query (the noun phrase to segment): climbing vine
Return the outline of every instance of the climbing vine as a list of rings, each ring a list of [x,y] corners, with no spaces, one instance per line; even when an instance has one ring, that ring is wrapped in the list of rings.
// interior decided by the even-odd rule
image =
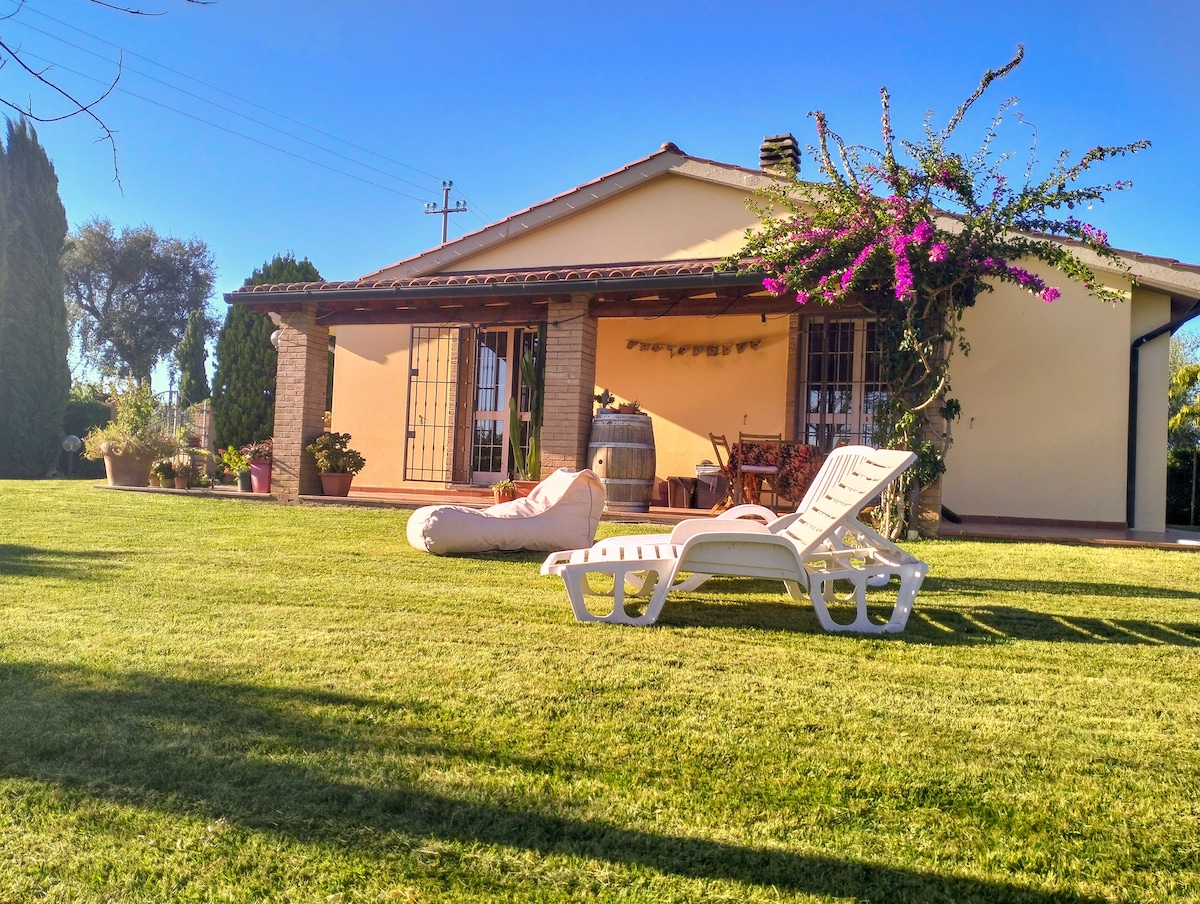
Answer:
[[[934,129],[927,116],[922,141],[897,141],[892,129],[889,92],[881,88],[881,148],[851,146],[830,129],[825,113],[813,111],[817,143],[806,148],[821,173],[819,182],[804,181],[796,171],[751,202],[762,224],[747,233],[745,246],[726,263],[755,258],[765,271],[764,286],[775,295],[794,294],[797,303],[860,308],[878,321],[881,392],[874,415],[876,445],[915,450],[919,460],[881,506],[882,527],[894,537],[917,516],[907,505],[912,484],[929,485],[945,470],[944,457],[950,443],[949,424],[960,415],[960,403],[951,396],[950,362],[955,350],[970,351],[962,329],[962,313],[998,282],[1015,284],[1051,304],[1061,293],[1027,266],[1041,260],[1103,301],[1121,301],[1128,293],[1102,282],[1079,252],[1092,251],[1103,266],[1120,272],[1131,286],[1135,278],[1102,231],[1074,216],[1111,192],[1128,188],[1130,181],[1081,186],[1080,179],[1098,162],[1144,149],[1150,142],[1093,148],[1074,161],[1064,150],[1041,179],[1035,179],[1037,132],[1022,178],[1011,180],[1012,154],[997,154],[992,147],[1007,114],[1026,126],[1011,98],[999,106],[977,151],[967,157],[952,149],[952,138],[968,113],[994,82],[1010,73],[1024,59],[1021,47],[1003,68],[988,71],[942,129]]]

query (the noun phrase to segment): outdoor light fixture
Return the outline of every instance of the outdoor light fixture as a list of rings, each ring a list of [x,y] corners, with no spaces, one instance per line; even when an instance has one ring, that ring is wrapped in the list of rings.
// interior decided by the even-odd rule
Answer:
[[[82,442],[78,436],[72,435],[67,435],[62,442],[62,449],[67,453],[67,477],[73,476],[74,465],[77,454],[82,446]]]

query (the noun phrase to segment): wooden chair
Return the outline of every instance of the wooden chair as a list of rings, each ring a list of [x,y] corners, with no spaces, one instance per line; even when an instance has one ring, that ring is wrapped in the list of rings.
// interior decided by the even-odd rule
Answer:
[[[782,434],[761,434],[739,433],[739,455],[736,467],[734,501],[736,505],[746,501],[752,504],[760,504],[764,481],[768,482],[773,507],[778,504],[778,496],[776,488],[779,471],[779,448],[782,441]],[[774,445],[776,462],[768,464],[758,464],[742,463],[747,444]]]
[[[713,506],[712,511],[715,512],[723,510],[734,504],[735,492],[735,475],[731,467],[731,450],[725,435],[710,433],[709,435],[717,462],[726,480],[726,488],[724,496]]]

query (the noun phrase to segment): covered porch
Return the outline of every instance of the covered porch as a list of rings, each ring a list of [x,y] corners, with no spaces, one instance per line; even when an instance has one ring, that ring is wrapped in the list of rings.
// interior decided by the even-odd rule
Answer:
[[[449,371],[437,405],[447,412],[440,439],[423,441],[427,451],[432,446],[439,468],[418,472],[411,466],[417,424],[426,420],[410,403],[380,419],[391,421],[404,416],[386,455],[405,461],[388,472],[378,454],[367,451],[368,467],[377,466],[356,483],[356,494],[389,495],[480,485],[475,424],[475,386],[484,379],[464,351],[479,331],[546,327],[546,364],[542,469],[585,466],[597,381],[598,331],[601,321],[623,319],[658,324],[686,316],[709,324],[713,343],[738,340],[720,325],[735,317],[771,326],[779,337],[775,385],[748,387],[769,410],[776,430],[795,436],[793,378],[796,371],[796,303],[790,298],[773,296],[762,289],[761,274],[749,267],[722,271],[716,259],[631,264],[465,272],[426,277],[247,287],[226,296],[226,301],[277,317],[280,325],[276,407],[273,494],[287,502],[319,493],[319,478],[303,447],[324,429],[330,331],[339,333],[335,384],[343,353],[342,334],[369,336],[372,330],[438,328],[450,337],[451,350],[437,366]],[[684,353],[734,356],[746,348],[654,343],[660,362]],[[661,455],[669,455],[677,433],[670,430],[671,412],[646,406],[656,421]],[[347,431],[336,389],[332,429]],[[686,394],[688,386],[657,387],[658,399]],[[378,386],[379,397],[412,389]],[[697,427],[692,425],[688,455],[694,455]],[[414,360],[407,361],[410,376],[425,365]],[[723,423],[715,412],[709,429],[721,429]],[[361,406],[365,400],[356,398],[345,407]]]

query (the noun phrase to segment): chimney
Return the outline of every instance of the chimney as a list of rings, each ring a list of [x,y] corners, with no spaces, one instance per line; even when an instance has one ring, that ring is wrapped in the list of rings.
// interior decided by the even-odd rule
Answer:
[[[766,171],[781,174],[792,174],[799,171],[800,163],[800,154],[799,147],[795,138],[791,133],[781,135],[765,136],[760,148],[760,168]]]

